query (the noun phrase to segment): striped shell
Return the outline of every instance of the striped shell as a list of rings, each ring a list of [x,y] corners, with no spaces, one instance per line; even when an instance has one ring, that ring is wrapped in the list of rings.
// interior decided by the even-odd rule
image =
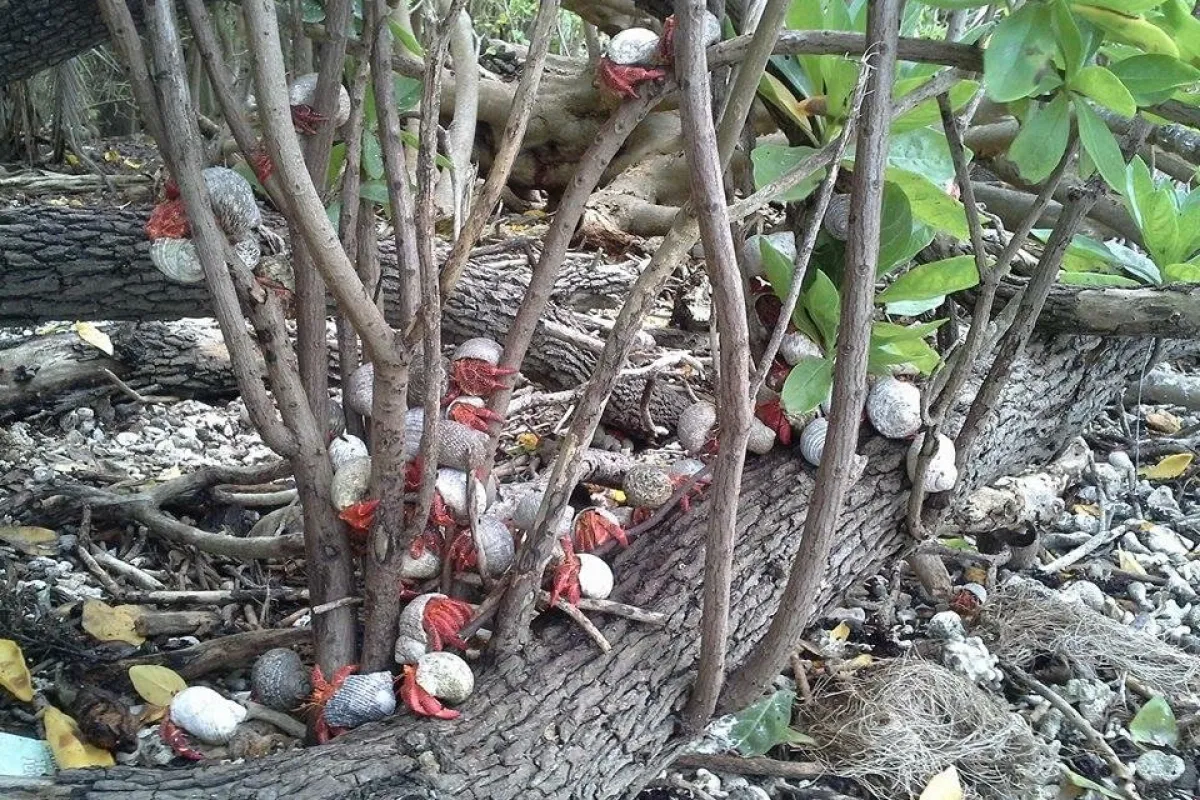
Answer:
[[[204,169],[202,173],[216,219],[222,230],[234,241],[244,239],[252,231],[260,227],[262,223],[261,211],[256,202],[252,188],[246,179],[236,172],[225,167],[215,166]],[[255,258],[249,266],[255,265],[259,259]]]
[[[331,461],[335,472],[339,470],[351,461],[369,457],[369,452],[365,443],[359,438],[351,434],[344,433],[332,439],[328,448]]]
[[[398,622],[398,636],[394,652],[395,659],[398,663],[407,664],[417,663],[418,659],[428,651],[429,644],[424,625],[424,615],[426,606],[433,599],[446,596],[438,593],[427,593],[416,597],[402,609]]]
[[[911,383],[889,376],[877,380],[871,388],[866,401],[866,411],[871,423],[880,434],[888,438],[897,439],[907,438],[917,433],[921,426],[921,391]]]
[[[469,697],[474,688],[474,677],[469,665],[460,657],[452,653],[440,651],[425,654],[416,663],[415,682],[428,693],[439,699],[452,704],[461,703]]]
[[[593,599],[605,599],[612,593],[614,582],[614,576],[608,564],[598,557],[589,553],[579,553],[578,557],[580,562],[579,579],[581,594],[585,597]]]
[[[424,580],[437,576],[441,570],[441,558],[431,549],[426,547],[421,556],[414,558],[407,551],[401,555],[400,572],[402,578],[412,580]]]
[[[763,455],[769,452],[775,444],[776,438],[776,432],[756,417],[752,417],[750,421],[750,429],[746,447],[749,452],[759,455]]]
[[[222,696],[212,689],[204,686],[191,686],[177,693],[170,703],[169,714],[172,722],[204,743],[216,745],[223,744],[229,740],[240,722],[246,717],[247,711],[245,707]]]
[[[456,349],[451,357],[451,361],[466,358],[483,361],[494,366],[498,364],[504,348],[497,341],[484,337],[475,337],[462,342]]]
[[[802,457],[813,466],[819,466],[822,456],[828,429],[828,420],[822,416],[810,421],[801,434],[799,444]]]
[[[470,469],[484,463],[490,439],[489,435],[453,420],[443,420],[440,425],[438,438],[440,445],[438,460],[439,464],[462,470]]]
[[[341,511],[362,500],[365,496],[369,487],[372,464],[368,457],[355,459],[345,464],[334,473],[331,488],[331,501],[334,507]]]
[[[359,675],[353,674],[348,676],[324,707],[325,722],[330,726],[341,728],[353,728],[368,722],[379,720],[391,715],[396,710],[396,700],[393,688],[393,677],[390,672],[383,671]]]
[[[513,523],[520,529],[528,532],[532,529],[536,521],[536,517],[544,496],[544,487],[527,493],[518,503],[512,517]],[[570,534],[575,513],[574,509],[567,505],[564,509],[554,532],[555,538]]]
[[[185,284],[195,284],[204,281],[204,274],[193,242],[189,239],[158,239],[151,242],[149,256],[152,263],[163,275],[175,282]]]
[[[318,78],[318,73],[310,73],[296,77],[289,86],[289,101],[291,105],[296,106],[303,105],[312,107],[315,97]],[[345,124],[349,118],[351,105],[349,93],[344,86],[339,85],[337,107],[334,117],[335,128]]]
[[[327,431],[330,436],[336,437],[346,432],[345,419],[345,413],[343,408],[340,403],[331,399],[328,404],[327,409],[328,414],[327,421]]]
[[[794,235],[789,230],[766,234],[755,234],[747,238],[743,247],[743,265],[748,275],[752,277],[765,277],[766,273],[763,264],[761,245],[764,240],[769,244],[790,263],[794,262],[797,253]]]
[[[697,454],[704,448],[710,437],[717,419],[717,413],[714,405],[706,401],[697,401],[683,410],[678,419],[676,427],[678,440],[689,454]]]
[[[352,374],[343,390],[347,403],[354,412],[369,418],[372,412],[374,373],[373,363],[366,363],[359,366]],[[423,396],[425,388],[425,367],[420,353],[414,353],[409,368],[409,379],[407,391],[408,405],[419,408],[423,402]],[[445,390],[445,369],[443,369],[443,394]]]
[[[783,336],[778,352],[780,357],[788,364],[794,366],[806,357],[822,358],[821,348],[809,338],[800,332],[788,332]]]
[[[654,509],[658,508],[667,502],[674,492],[674,486],[667,471],[657,465],[639,464],[628,470],[622,483],[622,487],[629,505]]]
[[[845,241],[848,236],[850,204],[850,194],[835,194],[831,199],[822,222],[826,232],[836,240]]]
[[[930,461],[925,478],[925,492],[938,492],[947,491],[954,487],[958,479],[958,472],[955,465],[956,455],[953,441],[944,434],[938,434],[937,447]],[[923,433],[915,437],[906,455],[906,469],[910,481],[914,480],[918,460],[924,439]]]
[[[606,55],[612,63],[624,66],[636,65],[643,66],[653,66],[659,57],[659,36],[648,29],[635,27],[624,30],[613,36],[608,45]]]
[[[461,470],[449,468],[439,468],[435,482],[435,487],[449,511],[462,522],[468,521],[467,473]],[[475,511],[476,515],[482,515],[487,506],[487,491],[482,483],[472,475]]]
[[[512,532],[503,521],[493,516],[485,514],[479,518],[475,534],[476,549],[478,553],[480,572],[490,577],[498,577],[509,569],[515,559],[515,544]]]
[[[311,693],[310,677],[298,654],[288,648],[274,648],[264,653],[256,660],[251,673],[252,696],[259,702],[273,709],[286,712],[298,708]]]

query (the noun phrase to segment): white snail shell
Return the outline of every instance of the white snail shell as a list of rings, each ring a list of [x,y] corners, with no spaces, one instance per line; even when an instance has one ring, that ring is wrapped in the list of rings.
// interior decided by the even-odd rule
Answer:
[[[668,502],[674,491],[674,486],[667,471],[658,466],[646,464],[638,464],[627,471],[622,483],[628,504],[632,506],[656,509]]]
[[[778,352],[787,364],[794,366],[802,360],[809,357],[822,358],[821,348],[807,336],[798,332],[787,332],[782,338]]]
[[[149,256],[152,263],[162,274],[171,280],[183,284],[196,284],[204,281],[203,270],[193,242],[189,239],[180,239],[164,238],[151,241]]]
[[[247,711],[245,707],[224,697],[212,689],[204,686],[191,686],[177,693],[172,700],[169,709],[170,718],[172,722],[199,740],[208,744],[224,744],[231,738],[238,724],[246,717]]]
[[[448,510],[458,519],[464,522],[469,520],[467,490],[467,473],[457,469],[447,468],[439,468],[435,483],[435,489],[441,496]],[[482,483],[472,475],[470,479],[473,483],[475,515],[480,515],[485,511],[487,504],[487,492]]]
[[[407,551],[401,555],[400,572],[402,578],[412,580],[423,580],[437,576],[441,570],[441,558],[430,549],[426,547],[421,556],[414,558]]]
[[[818,466],[821,460],[828,428],[828,420],[822,416],[810,421],[801,434],[799,445],[801,454],[806,461],[814,466]]]
[[[766,277],[761,250],[761,244],[764,240],[791,263],[795,260],[797,253],[794,234],[788,230],[767,234],[757,234],[747,237],[743,249],[743,263],[747,274],[751,277]]]
[[[347,404],[354,412],[369,418],[372,413],[374,370],[373,363],[364,363],[355,370],[343,388],[344,396]],[[407,390],[407,398],[409,405],[414,406],[414,410],[419,409],[424,400],[425,378],[425,366],[420,353],[415,353],[409,367],[409,378]],[[445,373],[443,369],[443,391],[445,386]]]
[[[326,723],[332,727],[353,728],[368,722],[382,719],[395,712],[396,700],[393,688],[393,678],[390,672],[382,671],[373,673],[349,675],[325,705],[324,714]]]
[[[494,366],[498,364],[504,347],[494,340],[486,337],[475,337],[465,341],[458,346],[451,356],[451,361],[466,358],[484,361]]]
[[[312,106],[315,98],[318,77],[318,73],[309,73],[295,78],[289,86],[289,101],[292,106],[303,105]],[[345,86],[339,85],[337,106],[334,116],[335,127],[340,127],[348,121],[351,103],[349,94]]]
[[[866,401],[867,414],[872,424],[879,433],[887,438],[900,439],[909,437],[917,433],[921,426],[921,391],[911,383],[889,376],[877,380],[871,388]]]
[[[469,697],[474,688],[474,676],[468,664],[461,657],[449,652],[439,651],[425,654],[417,661],[415,676],[416,683],[427,692],[440,700],[453,704],[461,703]]]
[[[957,483],[958,473],[955,465],[956,455],[953,441],[944,434],[938,434],[937,445],[926,472],[925,491],[930,492],[948,491]],[[923,432],[915,438],[909,448],[906,458],[906,467],[910,482],[914,479],[918,460],[925,436]]]
[[[331,499],[334,507],[341,511],[363,499],[368,491],[372,466],[370,457],[352,459],[334,473],[331,489]]]
[[[610,567],[600,558],[589,553],[582,553],[577,555],[580,561],[579,583],[582,596],[593,599],[605,599],[612,593],[614,582],[614,577]]]
[[[407,604],[401,612],[398,622],[398,637],[394,654],[397,662],[403,664],[416,663],[420,656],[428,651],[428,636],[424,627],[424,617],[426,606],[431,600],[446,596],[438,593],[427,593],[416,597]]]
[[[709,47],[721,39],[722,35],[721,23],[716,16],[710,11],[706,10],[703,15],[701,39],[705,48]]]
[[[702,450],[708,441],[717,419],[717,413],[714,405],[706,401],[697,401],[683,410],[678,419],[676,429],[679,442],[689,453],[694,455]]]
[[[512,533],[503,521],[491,515],[484,515],[479,518],[475,534],[476,549],[478,554],[480,571],[490,577],[498,577],[510,568],[515,558],[515,544]]]
[[[440,465],[466,470],[483,463],[490,439],[488,434],[452,420],[443,420],[440,425],[438,437],[440,445],[438,459]],[[406,459],[408,450],[408,425],[406,421]]]
[[[310,676],[297,653],[287,648],[274,648],[264,653],[255,661],[251,675],[252,695],[262,704],[279,711],[291,711],[300,706],[311,692]]]
[[[331,462],[335,472],[350,462],[355,460],[369,457],[369,451],[364,441],[356,436],[346,433],[342,433],[331,441],[328,448]]]
[[[775,444],[776,432],[756,417],[752,417],[750,423],[750,429],[746,447],[749,452],[759,455],[767,454]]]
[[[659,53],[659,36],[648,29],[635,27],[623,30],[612,37],[607,47],[607,58],[615,64],[626,66],[632,65],[651,66],[656,63]]]

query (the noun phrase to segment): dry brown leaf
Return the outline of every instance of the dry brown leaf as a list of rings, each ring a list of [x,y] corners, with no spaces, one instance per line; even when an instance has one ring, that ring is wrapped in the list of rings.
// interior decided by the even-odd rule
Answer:
[[[186,681],[174,671],[166,667],[157,665],[136,665],[129,668],[128,672],[130,680],[138,694],[148,703],[158,706],[168,706],[176,694],[187,687]]]
[[[1152,480],[1171,480],[1184,474],[1191,465],[1194,458],[1192,453],[1179,453],[1166,456],[1153,466],[1143,468],[1138,472],[1142,476]]]
[[[53,556],[57,551],[57,543],[58,535],[56,531],[50,529],[33,526],[0,526],[0,539],[28,555]]]
[[[142,726],[160,722],[166,714],[168,710],[168,706],[159,706],[151,704],[146,704],[143,708],[142,712],[136,718]]]
[[[131,605],[111,606],[99,600],[89,600],[84,603],[82,614],[82,625],[84,630],[99,641],[122,641],[135,646],[141,645],[146,639],[137,632],[136,625],[137,621],[144,613],[140,607]]]
[[[78,769],[92,767],[107,767],[116,765],[113,756],[107,751],[85,742],[80,737],[76,721],[53,706],[47,706],[43,713],[43,721],[46,732],[46,741],[60,769]]]
[[[6,689],[16,698],[24,702],[31,702],[33,698],[31,678],[23,653],[20,647],[15,641],[7,639],[0,639],[0,685]]]
[[[1078,514],[1085,514],[1099,519],[1102,515],[1101,509],[1096,504],[1077,504],[1072,507],[1072,512]]]
[[[969,583],[977,583],[983,585],[987,584],[987,569],[976,566],[971,566],[964,569],[963,580]]]

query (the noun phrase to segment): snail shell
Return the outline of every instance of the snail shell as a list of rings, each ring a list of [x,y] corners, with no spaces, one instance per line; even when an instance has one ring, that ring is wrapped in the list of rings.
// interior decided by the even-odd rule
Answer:
[[[356,413],[369,418],[372,413],[374,370],[373,364],[367,363],[361,365],[354,371],[344,387],[344,396],[349,407]],[[422,405],[425,386],[425,367],[422,355],[418,352],[413,354],[409,369],[409,378],[407,394],[408,404],[417,408]],[[443,370],[443,392],[445,387],[445,370]]]
[[[828,420],[822,416],[810,421],[801,434],[799,445],[802,456],[809,463],[814,466],[819,466],[825,443],[828,427]]]
[[[202,174],[218,224],[231,240],[243,240],[262,224],[261,211],[255,199],[253,190],[248,181],[238,173],[226,167],[215,166],[203,169]],[[259,261],[256,255],[247,265],[252,267]]]
[[[614,577],[609,565],[600,558],[589,553],[579,553],[578,557],[580,561],[579,583],[582,596],[594,599],[605,599],[611,594],[614,584]]]
[[[491,515],[484,515],[479,518],[475,533],[475,541],[479,559],[480,571],[490,577],[498,577],[510,568],[515,558],[515,543],[512,533],[503,521]]]
[[[535,524],[537,515],[544,496],[544,487],[529,492],[520,499],[512,516],[513,523],[520,529],[529,532]],[[556,539],[570,534],[575,513],[574,509],[568,505],[564,507],[562,515],[555,526],[554,535]]]
[[[639,464],[628,470],[621,485],[630,506],[654,509],[658,508],[667,502],[675,491],[669,473],[657,465]]]
[[[722,39],[722,32],[720,20],[710,11],[706,10],[703,15],[701,39],[705,48],[709,47]]]
[[[715,425],[717,418],[717,413],[714,405],[706,401],[697,401],[683,410],[677,421],[677,436],[680,443],[690,454],[699,453],[705,446]]]
[[[331,441],[328,448],[330,459],[335,473],[351,461],[369,457],[369,452],[365,442],[356,436],[346,433],[342,433]]]
[[[327,724],[333,727],[352,728],[365,723],[382,719],[395,712],[396,700],[393,688],[393,677],[389,671],[349,675],[325,705],[324,716]]]
[[[443,420],[440,425],[438,435],[440,446],[438,460],[440,464],[462,470],[469,469],[483,462],[490,439],[489,435],[453,420]],[[406,421],[406,458],[408,458],[408,432],[409,425]],[[413,456],[418,451],[414,447]],[[419,444],[419,433],[417,439]]]
[[[613,36],[609,43],[607,50],[607,58],[615,64],[625,66],[635,65],[644,66],[653,66],[659,57],[659,36],[648,29],[635,27],[624,30]]]
[[[884,437],[896,439],[906,438],[917,433],[921,426],[921,391],[911,383],[889,376],[876,381],[869,392],[866,402],[867,415],[875,429]]]
[[[750,277],[766,277],[761,250],[761,244],[764,240],[790,262],[794,262],[797,254],[794,234],[788,230],[767,234],[757,234],[747,237],[743,249],[743,260],[744,268]]]
[[[279,711],[290,711],[300,706],[311,692],[311,684],[309,675],[298,654],[288,648],[274,648],[264,653],[256,660],[251,673],[252,694],[262,704]]]
[[[203,270],[193,243],[190,239],[156,239],[151,242],[149,256],[152,263],[162,274],[171,280],[183,284],[196,284],[204,281]]]
[[[441,570],[441,558],[430,549],[426,547],[421,556],[414,558],[407,551],[401,555],[400,572],[402,578],[412,580],[423,580],[437,576]]]
[[[335,508],[341,511],[363,499],[368,491],[372,466],[370,457],[352,459],[334,473],[331,488],[331,500]]]
[[[469,665],[460,657],[452,653],[441,651],[424,654],[417,662],[415,678],[418,685],[428,693],[439,699],[452,704],[460,703],[469,697],[474,688],[474,677]]]
[[[503,347],[495,340],[485,337],[475,337],[465,341],[458,346],[451,356],[451,361],[466,358],[483,361],[493,366],[497,365],[502,355]]]
[[[394,653],[397,662],[403,664],[416,663],[420,657],[428,651],[428,636],[424,627],[424,615],[427,604],[433,599],[446,596],[438,593],[427,593],[416,597],[405,606],[398,619],[398,637]]]
[[[958,473],[955,463],[956,455],[953,441],[944,434],[938,434],[936,449],[926,472],[925,491],[930,492],[948,491],[957,483]],[[915,438],[909,448],[906,458],[906,471],[911,482],[914,478],[925,435],[922,433]]]
[[[464,522],[469,520],[467,490],[467,473],[457,469],[447,468],[439,468],[434,488],[441,496],[447,508],[455,517]],[[473,490],[474,494],[475,516],[483,515],[487,505],[487,492],[482,482],[471,476],[474,486]]]
[[[289,87],[289,101],[292,106],[303,105],[312,106],[315,98],[318,77],[318,73],[310,73],[294,78]],[[340,127],[346,123],[349,118],[351,103],[349,94],[345,86],[339,85],[337,107],[334,116],[335,127]]]
[[[822,222],[826,232],[836,240],[845,241],[847,237],[849,226],[850,194],[835,194],[831,199]]]
[[[759,455],[763,455],[769,452],[775,444],[776,432],[756,417],[752,417],[750,421],[750,429],[746,447],[749,452]]]
[[[807,336],[798,332],[790,332],[785,334],[780,343],[779,354],[787,364],[794,366],[806,357],[822,358],[821,348]]]
[[[169,709],[170,721],[204,743],[216,745],[226,743],[232,736],[237,726],[246,716],[248,710],[239,704],[227,699],[210,688],[202,686],[191,686],[177,693],[172,700]]]

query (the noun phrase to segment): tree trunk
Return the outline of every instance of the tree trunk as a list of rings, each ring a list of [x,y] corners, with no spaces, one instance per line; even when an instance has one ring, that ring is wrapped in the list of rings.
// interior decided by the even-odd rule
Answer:
[[[600,655],[585,635],[556,616],[538,623],[538,636],[522,655],[478,669],[478,692],[462,707],[463,718],[447,724],[403,715],[349,733],[325,747],[286,753],[261,760],[168,771],[126,768],[59,774],[55,786],[10,794],[13,798],[49,797],[60,791],[80,800],[225,800],[235,798],[457,798],[464,800],[539,798],[546,800],[618,798],[652,778],[685,744],[676,731],[676,714],[685,700],[697,660],[702,549],[707,509],[703,502],[631,544],[613,563],[618,582],[612,598],[668,614],[666,627],[652,628],[601,616],[595,621],[615,647],[609,655]],[[1137,339],[1036,339],[1019,365],[995,421],[983,432],[978,455],[964,472],[959,493],[1050,457],[1059,446],[1120,393],[1128,377],[1142,368],[1144,343]],[[740,506],[730,658],[734,670],[769,623],[786,568],[795,550],[814,475],[791,451],[777,451],[748,464]],[[907,489],[903,473],[904,444],[868,435],[858,449],[870,458],[864,475],[851,491],[818,606],[825,610],[845,592],[911,546],[903,527]]]
[[[99,44],[108,38],[108,31],[101,17],[97,0],[6,0],[0,7],[3,13],[3,23],[0,27],[0,86],[8,82],[29,77],[46,68],[62,62]],[[136,20],[140,20],[140,4],[129,3]]]

